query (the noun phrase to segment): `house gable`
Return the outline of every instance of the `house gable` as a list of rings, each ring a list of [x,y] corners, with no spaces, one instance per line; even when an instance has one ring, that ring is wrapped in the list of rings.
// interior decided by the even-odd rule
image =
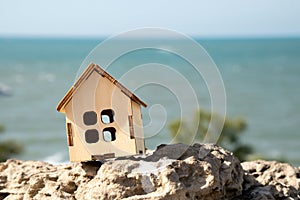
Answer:
[[[60,102],[57,107],[57,111],[62,112],[64,112],[64,109],[67,103],[72,99],[74,94],[76,91],[84,81],[85,80],[95,71],[99,73],[102,76],[106,78],[112,82],[114,84],[121,89],[121,91],[131,99],[137,103],[145,107],[147,107],[147,104],[142,101],[125,87],[114,78],[97,65],[93,63],[91,63],[78,79],[74,84],[69,90],[62,100]]]

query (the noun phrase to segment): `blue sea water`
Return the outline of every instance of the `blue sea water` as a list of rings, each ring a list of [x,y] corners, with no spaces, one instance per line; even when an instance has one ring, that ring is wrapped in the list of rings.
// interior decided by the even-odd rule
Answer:
[[[249,143],[255,147],[256,152],[270,158],[281,157],[295,165],[300,165],[300,159],[298,155],[300,151],[299,139],[300,117],[300,39],[295,38],[291,39],[201,39],[197,40],[207,51],[218,67],[224,81],[227,98],[227,115],[232,118],[239,116],[244,118],[248,125],[247,130],[241,135],[243,142]],[[5,134],[0,135],[0,140],[15,139],[24,144],[25,150],[18,158],[25,159],[42,160],[54,162],[66,162],[68,158],[64,119],[64,115],[56,111],[56,105],[73,83],[83,60],[94,47],[101,42],[101,39],[24,39],[0,38],[0,84],[11,88],[12,96],[0,96],[0,123],[6,126]],[[117,78],[134,66],[154,61],[177,68],[187,65],[184,61],[161,52],[148,51],[131,53],[113,63],[117,68],[112,67],[110,72]],[[141,90],[138,94],[150,106],[159,104],[167,108],[170,104],[174,104],[174,94],[167,90],[153,85]],[[148,138],[145,144],[150,148],[154,148],[158,144],[171,142],[167,127],[168,122],[178,118],[180,114],[180,109],[166,109],[168,117],[166,123],[157,135]],[[201,81],[197,80],[190,68],[181,68],[182,72],[189,78],[194,85],[200,84],[196,90],[197,96],[203,107],[209,108],[210,104],[209,94]],[[154,113],[156,117],[152,122],[152,131],[161,125],[160,113]],[[162,78],[166,77],[172,82],[176,83],[176,79],[171,77],[167,74],[160,74]],[[145,109],[145,124],[149,123],[149,110]],[[151,129],[145,128],[146,134],[151,135]],[[141,74],[141,77],[151,76],[151,74]],[[128,41],[123,41],[121,45],[128,45]]]

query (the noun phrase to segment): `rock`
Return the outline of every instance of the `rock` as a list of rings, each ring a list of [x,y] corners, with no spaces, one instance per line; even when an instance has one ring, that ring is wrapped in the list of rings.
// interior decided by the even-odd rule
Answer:
[[[10,160],[0,164],[0,199],[125,199],[132,200],[145,199],[201,199],[205,200],[222,199],[299,199],[299,168],[295,168],[287,164],[263,161],[247,162],[240,164],[239,160],[230,152],[212,144],[195,144],[191,146],[180,144],[161,145],[155,151],[142,155],[124,157],[108,160],[104,163],[98,162],[75,163],[62,165],[53,165],[39,161],[28,161]]]
[[[229,198],[242,193],[243,172],[238,159],[229,152],[219,147],[210,144],[189,146],[181,144],[167,145],[159,148],[150,155],[141,157],[135,156],[124,158],[120,158],[104,163],[99,170],[97,176],[83,187],[79,188],[75,197],[79,199],[118,199],[122,198],[135,199],[183,199],[187,198],[196,199],[219,199],[225,197]],[[205,158],[199,158],[199,147],[204,147],[210,151]]]
[[[281,163],[274,161],[269,161],[257,160],[259,161],[245,162],[241,164],[245,172],[244,191],[248,199],[299,199],[300,195],[299,188],[300,190],[299,168],[292,167],[291,165],[285,163]]]

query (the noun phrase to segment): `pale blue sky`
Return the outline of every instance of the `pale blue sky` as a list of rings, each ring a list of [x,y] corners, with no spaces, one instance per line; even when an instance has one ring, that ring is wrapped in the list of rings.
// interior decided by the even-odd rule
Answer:
[[[216,0],[203,1],[177,0],[168,1],[164,0],[159,0],[145,1],[141,0],[115,1],[90,0],[86,1],[71,0],[0,0],[0,36],[21,36],[64,37],[98,37],[112,35],[132,29],[144,27],[158,27],[172,29],[192,36],[211,37],[251,37],[270,36],[274,37],[291,36],[300,36],[300,0],[228,0],[224,1]]]

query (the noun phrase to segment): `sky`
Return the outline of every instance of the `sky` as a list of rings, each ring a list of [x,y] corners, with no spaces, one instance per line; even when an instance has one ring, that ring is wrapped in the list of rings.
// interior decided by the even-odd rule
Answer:
[[[224,1],[218,0],[198,1],[184,0],[153,0],[149,1],[139,0],[118,1],[114,0],[105,1],[101,0],[90,0],[86,1],[74,0],[0,0],[0,36],[9,37],[98,37],[114,35],[129,30],[146,27],[156,27],[174,30],[191,36],[208,37],[300,37],[300,0],[228,0]]]

